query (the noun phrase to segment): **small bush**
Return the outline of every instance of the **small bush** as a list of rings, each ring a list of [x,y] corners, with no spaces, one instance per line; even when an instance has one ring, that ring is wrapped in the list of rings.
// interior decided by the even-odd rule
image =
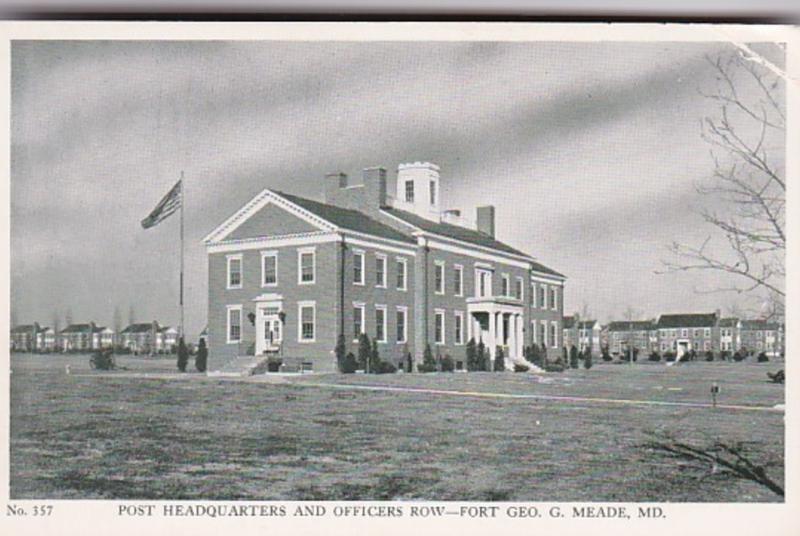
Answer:
[[[485,346],[482,340],[477,345],[476,361],[477,371],[488,371],[488,365],[489,361],[486,350]]]
[[[710,362],[711,362],[714,360],[714,356],[712,351],[706,351],[705,354],[705,361]]]
[[[763,351],[759,353],[757,357],[757,362],[761,363],[763,362],[767,362],[770,360],[769,359],[765,352],[763,352]]]
[[[738,350],[734,353],[733,357],[733,361],[740,362],[745,360],[746,358],[746,353],[740,350]]]
[[[335,354],[336,358],[337,366],[340,372],[344,372],[343,370],[344,362],[346,355],[346,349],[345,338],[343,334],[339,334],[337,338],[337,342],[334,349]]]
[[[430,344],[426,344],[423,356],[423,363],[418,365],[418,371],[424,373],[435,372],[437,369],[437,365],[432,352]]]
[[[513,371],[518,373],[523,372],[528,372],[530,369],[530,367],[524,364],[516,363],[515,362]]]
[[[648,358],[649,361],[656,362],[660,362],[661,360],[661,356],[659,352],[658,351],[655,351],[651,352]]]
[[[179,338],[178,350],[177,367],[180,372],[185,372],[188,362],[189,355],[189,351],[185,344],[183,337]]]
[[[207,366],[208,350],[206,346],[205,340],[202,339],[199,341],[197,355],[195,358],[195,367],[198,372],[204,372],[207,370]]]
[[[725,350],[726,351],[721,351],[719,355],[720,360],[726,361],[730,359],[731,357],[731,355],[729,351]]]
[[[352,352],[348,352],[344,358],[342,362],[341,368],[341,372],[345,374],[353,374],[358,368],[358,363],[356,358]]]
[[[603,361],[608,362],[612,361],[614,359],[613,358],[610,354],[608,346],[603,346],[602,351],[601,349],[601,354]]]
[[[367,371],[370,363],[372,352],[372,346],[369,338],[366,333],[362,333],[359,337],[359,341],[357,353],[357,361],[359,369]]]
[[[413,359],[411,354],[408,350],[406,353],[406,372],[410,373],[413,372]]]
[[[498,345],[496,352],[494,363],[494,372],[501,372],[505,370],[504,352],[502,347]]]
[[[111,370],[115,368],[115,362],[112,351],[109,349],[107,350],[103,350],[93,353],[90,359],[90,365],[92,369],[103,370]]]
[[[548,372],[563,372],[565,368],[563,361],[561,359],[551,362],[544,362],[544,370]]]
[[[587,347],[587,351],[584,354],[583,365],[586,370],[591,369],[593,365],[591,352]]]
[[[453,372],[455,368],[455,364],[453,360],[449,354],[445,354],[441,361],[441,368],[442,372]]]
[[[579,368],[579,355],[577,347],[574,345],[572,345],[569,351],[569,362],[571,368],[575,369]]]
[[[676,360],[676,356],[675,352],[671,351],[668,351],[664,353],[664,360],[668,362],[673,362]]]
[[[375,367],[374,374],[392,374],[397,372],[397,367],[392,363],[388,361],[379,361]]]

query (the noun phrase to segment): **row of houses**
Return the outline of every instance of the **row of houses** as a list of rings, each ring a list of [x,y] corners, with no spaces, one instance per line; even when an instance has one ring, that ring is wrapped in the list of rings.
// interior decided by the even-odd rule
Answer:
[[[95,322],[71,324],[57,333],[52,327],[42,326],[37,322],[13,327],[10,333],[11,351],[42,352],[90,351],[109,348],[122,348],[135,353],[157,353],[172,352],[178,341],[178,330],[169,326],[161,326],[157,321],[146,323],[135,323],[128,326],[117,334],[113,329],[103,326],[98,326]]]
[[[581,320],[569,315],[564,320],[563,340],[565,347],[575,346],[582,350],[588,347],[598,355],[605,346],[611,354],[618,354],[633,348],[646,353],[655,352],[673,352],[679,355],[693,350],[698,353],[711,352],[735,352],[741,350],[756,353],[780,354],[784,350],[784,330],[782,324],[758,319],[741,319],[733,317],[722,317],[718,311],[713,313],[663,314],[655,319],[647,320],[613,321],[604,326],[595,320]]]

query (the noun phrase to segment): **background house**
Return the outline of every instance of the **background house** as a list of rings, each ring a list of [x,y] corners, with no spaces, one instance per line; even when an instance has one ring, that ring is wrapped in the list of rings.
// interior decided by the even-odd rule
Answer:
[[[563,346],[569,348],[574,344],[580,352],[588,347],[594,355],[599,355],[602,347],[601,336],[602,329],[600,323],[595,320],[578,320],[573,316],[565,316],[563,322]]]

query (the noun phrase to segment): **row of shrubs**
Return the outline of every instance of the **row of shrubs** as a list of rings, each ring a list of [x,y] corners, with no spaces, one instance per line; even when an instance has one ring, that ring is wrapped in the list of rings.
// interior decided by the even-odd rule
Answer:
[[[717,353],[710,351],[699,353],[694,350],[687,352],[682,360],[689,361],[694,361],[700,359],[710,362],[717,360],[722,361],[731,361],[740,362],[746,360],[748,356],[755,355],[743,349],[732,353],[729,351],[721,351]],[[673,351],[668,351],[664,352],[663,356],[657,351],[652,351],[648,358],[649,361],[658,362],[662,360],[669,362],[674,362],[677,358],[677,354]],[[766,353],[762,351],[756,355],[757,362],[768,362],[769,358]]]
[[[100,350],[93,353],[90,359],[90,365],[93,369],[104,370],[110,370],[116,368],[114,356],[116,352],[109,347],[108,349]],[[186,372],[190,355],[190,349],[181,338],[176,348],[177,360],[177,367],[180,372]],[[195,355],[195,367],[198,372],[205,372],[207,368],[208,351],[205,342],[202,338],[199,342]]]

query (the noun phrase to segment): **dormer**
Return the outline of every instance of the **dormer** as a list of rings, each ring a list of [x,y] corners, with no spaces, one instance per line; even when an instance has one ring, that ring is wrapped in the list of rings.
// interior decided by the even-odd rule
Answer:
[[[398,167],[395,200],[400,202],[398,206],[421,217],[438,222],[440,218],[440,178],[438,165],[427,162],[402,163]]]

